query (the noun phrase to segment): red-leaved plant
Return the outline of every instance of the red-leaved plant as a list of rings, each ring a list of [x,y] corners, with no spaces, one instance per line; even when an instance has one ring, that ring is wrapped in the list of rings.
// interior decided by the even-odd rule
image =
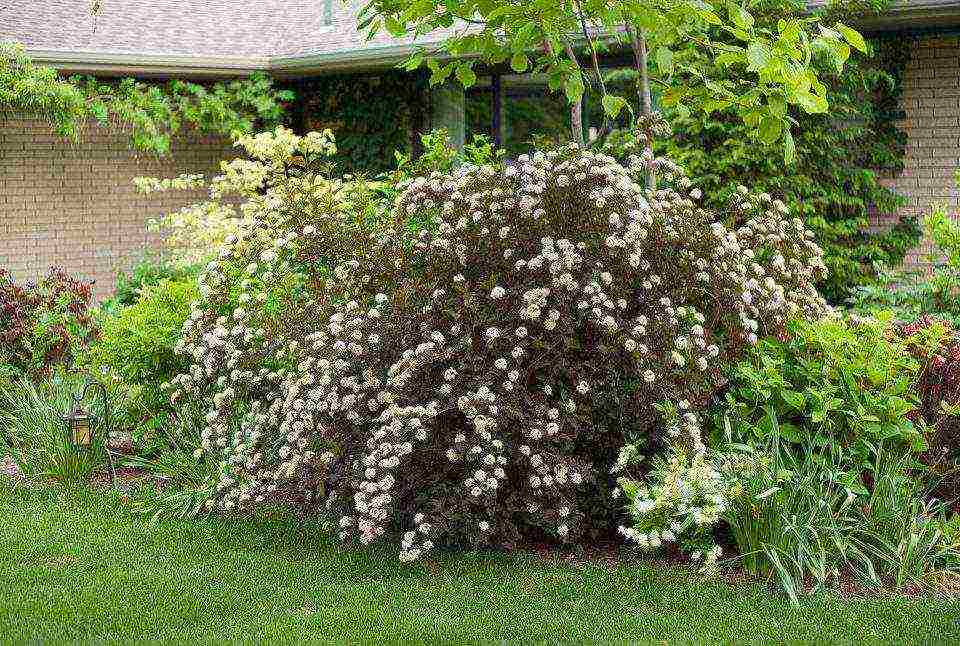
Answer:
[[[75,349],[90,342],[96,336],[96,325],[90,311],[93,284],[71,277],[62,268],[52,267],[39,281],[16,284],[6,270],[0,269],[0,363],[34,376],[45,374],[55,366],[73,364]]]
[[[929,429],[926,438],[927,448],[922,457],[923,462],[929,466],[939,481],[933,492],[941,498],[953,503],[955,509],[960,510],[960,339],[950,323],[933,316],[924,316],[912,323],[901,326],[901,333],[906,337],[914,337],[934,328],[936,337],[942,339],[935,349],[924,347],[916,353],[922,365],[915,387],[919,403],[915,414],[921,417]]]

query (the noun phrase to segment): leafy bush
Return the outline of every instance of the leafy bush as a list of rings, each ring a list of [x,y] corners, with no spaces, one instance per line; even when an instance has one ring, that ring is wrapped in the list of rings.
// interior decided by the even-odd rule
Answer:
[[[927,486],[912,470],[913,461],[900,450],[888,451],[880,444],[869,456],[869,467],[874,476],[869,491],[854,492],[837,478],[837,464],[824,460],[819,448],[808,441],[798,447],[777,435],[776,415],[772,412],[769,419],[775,432],[756,448],[744,445],[728,445],[701,455],[690,464],[676,458],[656,465],[646,480],[621,479],[633,522],[619,531],[647,551],[676,543],[709,570],[715,567],[723,549],[714,541],[717,528],[724,528],[738,553],[736,559],[746,573],[774,578],[795,603],[806,590],[815,591],[839,580],[842,573],[851,573],[864,584],[875,586],[891,585],[899,590],[908,584],[931,583],[935,574],[960,569],[960,550],[945,533],[948,524],[945,504],[929,499]]]
[[[919,402],[918,413],[929,428],[926,451],[921,458],[932,469],[938,480],[935,493],[942,498],[951,502],[960,513],[960,341],[952,329],[940,347],[922,357],[921,369],[915,386]],[[934,326],[942,328],[943,323],[929,318],[923,319],[912,325],[912,329]]]
[[[689,457],[682,447],[672,448],[668,456],[654,456],[649,472],[640,481],[625,476],[619,480],[620,489],[628,498],[632,525],[619,527],[619,532],[642,548],[652,550],[676,544],[679,549],[701,565],[704,571],[713,570],[723,550],[713,539],[713,528],[723,517],[728,508],[730,495],[729,469],[723,470],[718,466],[721,457],[701,450]],[[634,445],[627,445],[621,453],[612,472],[617,473],[644,456],[637,454]]]
[[[92,446],[88,450],[77,449],[69,441],[63,419],[64,415],[72,409],[74,395],[82,384],[76,376],[58,372],[38,385],[26,378],[6,386],[0,394],[0,439],[5,450],[15,462],[22,473],[30,477],[47,477],[65,481],[83,480],[104,463],[105,455],[102,433],[94,433]],[[103,411],[95,407],[91,411],[98,416],[103,416]]]
[[[632,523],[620,532],[646,550],[672,544],[713,568],[723,549],[716,541],[719,527],[727,530],[746,572],[775,578],[794,601],[810,581],[817,590],[847,571],[873,586],[890,583],[898,587],[928,580],[932,572],[958,568],[960,555],[942,533],[947,507],[931,498],[931,479],[917,460],[925,439],[910,419],[917,416],[913,382],[922,359],[938,347],[945,333],[941,325],[894,327],[886,320],[830,317],[815,322],[799,321],[790,324],[785,340],[763,339],[734,369],[727,393],[712,415],[712,448],[690,462],[674,454],[669,460],[655,459],[652,470],[639,476],[629,475],[637,453],[635,447],[624,448],[615,470],[628,472],[619,482],[628,499]]]
[[[640,185],[647,166],[638,158],[626,169],[607,157],[570,148],[520,157],[515,167],[472,166],[411,180],[392,211],[373,226],[354,203],[316,201],[314,187],[336,185],[316,176],[274,173],[271,165],[286,155],[267,150],[268,136],[262,135],[264,148],[252,150],[261,176],[278,177],[261,203],[245,207],[259,216],[200,276],[201,302],[185,328],[181,349],[193,364],[177,381],[176,401],[199,402],[207,411],[202,445],[221,470],[211,506],[234,510],[277,495],[323,495],[343,538],[357,537],[366,544],[385,534],[401,543],[404,560],[426,553],[435,544],[500,544],[547,535],[568,541],[611,529],[613,479],[607,474],[628,429],[597,427],[615,400],[635,433],[703,451],[695,408],[713,395],[724,359],[739,356],[760,334],[780,331],[791,316],[822,312],[824,304],[811,284],[821,273],[820,251],[798,220],[784,220],[784,206],[766,196],[750,197],[744,188],[731,207],[746,224],[731,232],[696,204],[701,196],[668,160],[656,162],[663,188],[647,200]],[[425,223],[411,243],[408,221]]]
[[[155,286],[144,289],[135,304],[122,309],[114,316],[104,320],[99,340],[90,350],[90,363],[96,372],[112,375],[127,384],[141,387],[145,403],[151,410],[166,409],[167,397],[161,386],[183,370],[187,364],[183,358],[177,356],[174,349],[184,323],[190,316],[190,305],[198,294],[196,282],[190,279],[178,282],[166,280]]]
[[[870,57],[851,57],[840,72],[827,57],[817,58],[830,107],[829,113],[810,114],[790,109],[796,152],[796,163],[784,164],[778,150],[752,142],[748,130],[730,109],[715,101],[717,109],[703,114],[691,113],[685,104],[663,107],[676,135],[656,141],[658,152],[678,160],[716,207],[743,182],[785,200],[791,216],[801,218],[823,248],[828,273],[818,286],[830,303],[843,303],[854,286],[876,284],[876,265],[896,266],[919,240],[920,231],[915,220],[907,218],[888,230],[868,231],[872,212],[895,213],[905,200],[882,184],[883,175],[902,171],[906,136],[896,123],[901,117],[902,75],[909,57],[909,40],[883,36],[870,39]],[[809,12],[806,2],[771,2],[753,12],[758,24],[773,25],[787,16]],[[859,8],[836,4],[827,10],[857,13]]]
[[[279,179],[290,171],[298,176],[293,183],[305,189],[300,181],[304,168],[321,168],[325,171],[331,167],[328,157],[336,151],[332,133],[328,130],[299,137],[285,127],[278,127],[274,132],[239,137],[234,145],[245,147],[255,160],[239,158],[221,164],[222,174],[214,177],[208,184],[203,175],[190,174],[164,179],[137,177],[132,180],[139,191],[146,194],[162,191],[208,188],[211,199],[190,205],[150,223],[153,228],[162,232],[170,257],[179,265],[187,267],[209,263],[226,241],[235,239],[251,228],[251,219],[258,208],[266,208],[265,196],[275,204],[282,203],[282,195],[278,194]],[[315,188],[329,196],[331,192],[328,186]],[[275,189],[270,196],[259,195],[271,188]],[[275,158],[262,159],[262,155],[275,155]],[[232,199],[239,196],[247,201]],[[270,162],[265,167],[261,162]]]
[[[812,442],[818,453],[843,472],[842,483],[857,493],[865,493],[863,478],[869,468],[871,452],[880,444],[894,445],[918,451],[923,448],[923,437],[910,418],[917,404],[912,383],[920,368],[911,350],[911,344],[935,344],[936,340],[913,337],[902,338],[893,331],[888,320],[831,317],[815,322],[799,321],[791,324],[786,340],[765,339],[740,363],[733,368],[728,391],[716,414],[715,428],[722,429],[730,441],[757,446],[776,434],[784,443],[802,446]]]
[[[133,305],[138,299],[143,289],[159,285],[163,280],[178,281],[194,280],[200,269],[200,266],[184,266],[176,264],[163,256],[147,254],[140,258],[129,271],[122,271],[118,273],[114,296],[110,299],[109,304],[105,303],[101,308],[115,311],[120,307]]]
[[[60,268],[53,267],[39,282],[17,285],[5,270],[0,269],[0,364],[35,376],[48,373],[54,366],[71,366],[80,350],[96,337],[96,325],[90,311],[92,284],[73,278]]]

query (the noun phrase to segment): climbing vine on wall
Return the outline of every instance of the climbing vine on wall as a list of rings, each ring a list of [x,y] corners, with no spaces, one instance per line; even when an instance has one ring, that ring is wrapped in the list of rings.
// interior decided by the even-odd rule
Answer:
[[[31,114],[46,120],[57,134],[71,141],[78,141],[86,124],[92,119],[102,126],[115,126],[129,133],[132,146],[138,150],[162,155],[169,152],[171,139],[185,123],[202,131],[228,136],[276,126],[284,115],[285,103],[294,99],[292,91],[276,89],[272,80],[264,74],[255,74],[247,78],[204,85],[178,80],[161,83],[150,83],[130,78],[111,80],[82,76],[63,77],[53,68],[34,63],[19,44],[0,40],[0,117],[4,113]]]
[[[854,286],[875,281],[877,265],[896,266],[902,261],[906,252],[919,241],[920,231],[914,219],[905,219],[886,231],[868,231],[872,214],[895,212],[904,200],[881,183],[882,177],[902,171],[906,136],[898,127],[903,70],[909,57],[909,40],[897,37],[872,39],[873,57],[852,60],[841,74],[828,77],[830,115],[794,114],[797,162],[786,167],[777,152],[749,142],[736,119],[723,114],[683,117],[675,113],[667,114],[674,131],[673,136],[657,143],[661,151],[682,162],[717,207],[742,183],[785,199],[792,213],[804,220],[824,249],[829,276],[820,289],[832,302],[841,302]]]
[[[391,70],[376,74],[323,76],[298,82],[295,87],[303,102],[301,116],[303,130],[320,130],[328,128],[335,133],[338,151],[337,162],[341,171],[374,173],[386,171],[396,167],[396,152],[409,153],[417,146],[418,133],[426,127],[425,119],[428,114],[429,87],[426,75]]]

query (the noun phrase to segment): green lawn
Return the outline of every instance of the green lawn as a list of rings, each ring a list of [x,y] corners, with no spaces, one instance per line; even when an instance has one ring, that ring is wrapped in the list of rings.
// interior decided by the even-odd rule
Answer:
[[[927,599],[843,599],[822,594],[794,609],[782,597],[757,586],[730,587],[716,582],[701,582],[678,569],[656,571],[640,561],[614,567],[546,561],[530,555],[507,556],[483,554],[446,555],[431,563],[403,566],[386,550],[355,551],[331,544],[317,527],[285,517],[247,521],[146,522],[126,512],[114,498],[98,494],[49,489],[28,491],[0,484],[0,642],[29,642],[162,640],[180,642],[254,641],[261,642],[507,642],[796,643],[960,643],[960,602]]]

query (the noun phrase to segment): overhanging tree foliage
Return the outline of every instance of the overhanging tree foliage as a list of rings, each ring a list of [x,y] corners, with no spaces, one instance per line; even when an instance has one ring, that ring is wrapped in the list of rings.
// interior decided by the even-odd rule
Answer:
[[[283,103],[294,98],[292,91],[275,89],[271,79],[264,74],[255,74],[248,78],[216,83],[208,86],[177,80],[158,85],[129,78],[108,82],[87,76],[61,77],[55,69],[34,63],[18,43],[0,40],[0,112],[31,114],[46,119],[57,134],[69,140],[77,141],[85,124],[92,119],[103,126],[114,125],[129,129],[132,146],[138,150],[162,155],[169,152],[171,138],[185,122],[203,131],[231,136],[277,125],[284,113]]]
[[[599,64],[600,51],[617,45],[634,52],[636,68],[644,80],[642,110],[649,114],[650,82],[664,86],[663,103],[682,110],[733,110],[752,136],[766,142],[782,141],[785,158],[791,162],[796,154],[789,107],[794,106],[807,113],[824,113],[827,109],[826,89],[812,61],[817,54],[827,54],[839,72],[848,58],[852,47],[864,52],[867,48],[859,33],[838,21],[828,28],[817,16],[787,16],[772,25],[758,23],[743,4],[729,0],[617,0],[446,0],[437,3],[418,0],[368,0],[361,11],[360,27],[371,37],[384,29],[395,36],[445,33],[435,46],[422,48],[404,64],[409,69],[429,65],[434,84],[454,76],[467,88],[476,81],[475,64],[499,65],[508,61],[514,71],[546,73],[552,90],[563,89],[574,108],[574,137],[582,140],[577,110],[587,82],[599,87],[606,114],[614,118],[628,105],[625,98],[605,88]],[[706,68],[701,63],[705,54],[712,63]],[[654,64],[647,66],[648,55]]]

